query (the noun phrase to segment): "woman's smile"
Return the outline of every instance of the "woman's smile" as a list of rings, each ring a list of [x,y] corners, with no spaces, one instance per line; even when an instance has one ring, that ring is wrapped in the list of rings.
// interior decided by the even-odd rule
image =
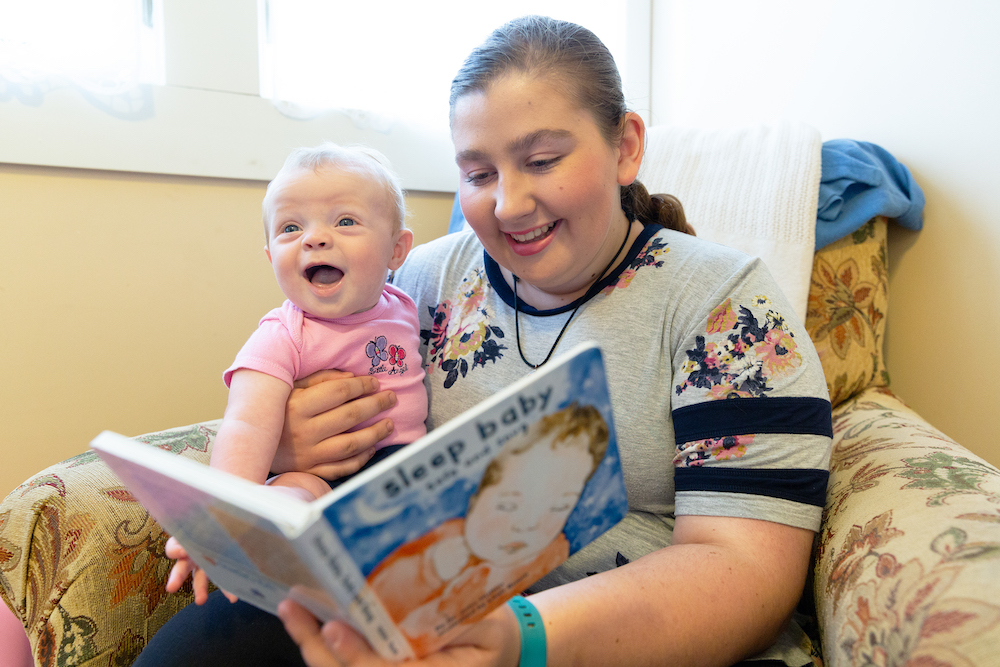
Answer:
[[[527,256],[537,254],[546,248],[555,236],[562,220],[558,220],[522,233],[506,233],[508,244],[513,252],[519,256]]]

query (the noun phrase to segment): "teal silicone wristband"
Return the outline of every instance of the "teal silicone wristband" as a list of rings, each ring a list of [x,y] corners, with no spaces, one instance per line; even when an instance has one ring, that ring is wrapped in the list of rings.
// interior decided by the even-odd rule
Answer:
[[[544,625],[538,611],[531,602],[521,596],[516,596],[509,600],[508,604],[514,612],[519,624],[521,641],[519,667],[546,667],[546,639]]]

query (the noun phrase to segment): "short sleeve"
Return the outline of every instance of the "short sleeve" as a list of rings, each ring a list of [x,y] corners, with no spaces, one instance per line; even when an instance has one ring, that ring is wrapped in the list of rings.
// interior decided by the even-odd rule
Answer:
[[[690,328],[674,358],[674,396],[672,414],[676,444],[674,461],[677,513],[738,516],[760,518],[817,530],[825,502],[832,434],[831,406],[818,357],[804,327],[761,262],[753,261],[732,277],[707,302],[703,316]]]
[[[230,386],[232,375],[237,370],[246,369],[261,372],[277,378],[292,386],[299,372],[301,359],[299,350],[285,323],[273,313],[265,317],[237,355],[233,364],[225,371],[223,379],[227,387]]]

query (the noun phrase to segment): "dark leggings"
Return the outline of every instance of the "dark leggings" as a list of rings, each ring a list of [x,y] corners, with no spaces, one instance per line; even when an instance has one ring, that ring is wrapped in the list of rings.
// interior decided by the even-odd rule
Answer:
[[[305,667],[298,648],[285,631],[281,621],[275,616],[243,602],[232,604],[218,591],[213,591],[205,605],[190,604],[175,615],[156,633],[134,663],[132,667],[243,667],[259,665],[263,667]]]

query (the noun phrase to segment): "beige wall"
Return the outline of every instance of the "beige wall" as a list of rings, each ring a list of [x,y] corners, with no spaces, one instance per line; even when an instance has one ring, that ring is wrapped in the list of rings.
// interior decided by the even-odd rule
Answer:
[[[262,250],[260,203],[266,183],[33,167],[0,164],[0,324],[0,497],[41,468],[86,450],[89,439],[105,428],[133,435],[221,416],[227,398],[221,375],[262,314],[282,300]],[[449,194],[413,193],[407,199],[417,243],[445,232],[452,198]]]

